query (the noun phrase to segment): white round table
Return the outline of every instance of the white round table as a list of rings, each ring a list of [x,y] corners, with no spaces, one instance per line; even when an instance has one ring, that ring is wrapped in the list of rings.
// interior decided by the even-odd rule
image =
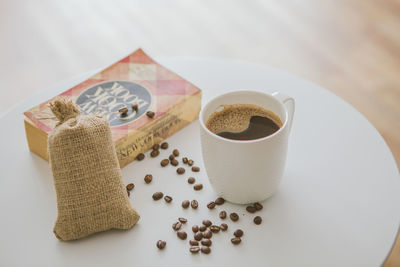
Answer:
[[[289,146],[287,166],[279,191],[271,198],[263,203],[264,209],[257,214],[263,217],[263,223],[257,227],[252,221],[253,215],[246,212],[244,206],[227,203],[210,211],[204,206],[216,197],[208,182],[205,172],[201,171],[195,178],[204,184],[203,191],[194,191],[183,177],[176,175],[173,168],[161,168],[159,162],[171,152],[166,150],[157,158],[133,163],[122,169],[125,183],[134,182],[136,186],[131,197],[132,204],[141,215],[141,221],[130,231],[111,230],[75,242],[61,242],[51,233],[57,214],[55,193],[49,164],[28,150],[23,125],[24,111],[60,93],[88,77],[87,75],[61,83],[23,102],[1,117],[0,148],[1,175],[0,182],[0,230],[0,266],[240,266],[380,266],[387,256],[394,242],[400,221],[400,184],[399,173],[392,155],[381,136],[367,120],[350,105],[319,86],[274,69],[249,63],[211,59],[187,59],[160,60],[159,62],[203,89],[203,104],[211,97],[232,90],[247,89],[271,92],[280,91],[296,98],[296,111]],[[229,226],[228,231],[215,234],[213,238],[212,253],[208,255],[190,255],[188,242],[179,240],[171,227],[178,217],[186,217],[189,221],[183,228],[191,235],[191,225],[200,224],[203,219],[209,219],[218,224],[222,222],[217,215],[222,208],[228,212],[238,211],[241,219],[237,222],[226,220]],[[199,126],[197,120],[167,140],[171,149],[176,147],[185,155],[191,158],[204,170],[201,158],[199,139]],[[162,191],[175,198],[171,204],[150,199],[154,191]],[[185,199],[197,199],[201,205],[198,210],[183,210],[179,204]],[[230,242],[233,231],[239,227],[245,232],[241,245],[233,246]],[[160,238],[167,241],[167,248],[159,252],[155,244]],[[152,173],[155,178],[148,186],[142,181],[145,173]]]

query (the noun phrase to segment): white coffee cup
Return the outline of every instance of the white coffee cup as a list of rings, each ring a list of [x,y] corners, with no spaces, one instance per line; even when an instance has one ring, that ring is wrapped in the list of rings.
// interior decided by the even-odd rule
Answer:
[[[207,103],[200,112],[201,144],[203,160],[210,183],[218,195],[233,203],[246,204],[264,200],[273,195],[277,190],[285,168],[288,140],[291,128],[295,106],[295,99],[278,92],[271,94],[253,91],[236,91],[218,96]],[[221,137],[213,133],[205,126],[208,119],[212,113],[221,109],[221,105],[229,105],[232,104],[252,104],[260,106],[278,115],[283,123],[283,125],[278,131],[271,135],[259,139],[251,140],[232,140]]]

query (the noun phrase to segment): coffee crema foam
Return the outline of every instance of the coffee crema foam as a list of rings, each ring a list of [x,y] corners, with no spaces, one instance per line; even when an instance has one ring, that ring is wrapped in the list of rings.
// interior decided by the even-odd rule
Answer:
[[[254,116],[259,116],[269,118],[281,128],[283,124],[280,118],[275,113],[260,106],[252,104],[233,104],[229,105],[222,105],[216,109],[218,110],[224,108],[220,111],[212,112],[206,123],[206,127],[212,132],[216,134],[223,132],[227,132],[238,133],[243,131],[248,128],[250,123],[250,119]]]

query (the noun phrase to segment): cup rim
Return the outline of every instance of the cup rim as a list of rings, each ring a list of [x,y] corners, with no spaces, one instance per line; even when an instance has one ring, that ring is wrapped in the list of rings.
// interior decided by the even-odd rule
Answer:
[[[243,144],[256,143],[271,139],[276,136],[280,134],[286,127],[288,123],[288,112],[283,103],[273,96],[273,95],[266,93],[254,90],[240,90],[236,91],[233,91],[222,94],[215,97],[209,100],[201,110],[199,116],[200,124],[203,129],[208,134],[221,141],[229,143],[239,144]],[[204,113],[212,102],[213,102],[228,95],[242,94],[244,93],[259,94],[270,98],[281,105],[285,113],[285,120],[279,130],[272,134],[261,138],[249,140],[235,140],[221,137],[214,133],[209,130],[205,125],[204,120],[203,122]]]

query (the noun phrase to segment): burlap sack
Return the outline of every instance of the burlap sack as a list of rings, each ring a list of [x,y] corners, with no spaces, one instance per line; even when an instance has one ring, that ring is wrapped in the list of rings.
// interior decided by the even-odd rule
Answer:
[[[57,197],[58,217],[54,227],[54,232],[57,238],[64,241],[78,239],[94,233],[112,229],[128,229],[134,226],[140,217],[131,206],[122,178],[108,122],[100,117],[81,115],[78,108],[71,102],[57,100],[50,105],[52,111],[59,121],[57,125],[49,135],[48,140],[48,149]]]

